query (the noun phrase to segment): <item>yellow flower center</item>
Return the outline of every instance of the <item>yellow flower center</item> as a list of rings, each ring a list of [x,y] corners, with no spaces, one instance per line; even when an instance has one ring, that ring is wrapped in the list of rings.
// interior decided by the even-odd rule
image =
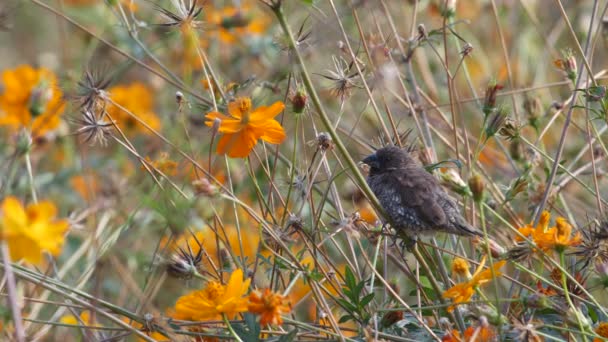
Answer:
[[[238,110],[241,114],[241,122],[246,125],[249,121],[249,116],[251,108],[251,99],[249,98],[244,97],[236,99],[238,106]]]
[[[461,276],[469,275],[470,277],[469,269],[469,265],[467,261],[461,258],[455,258],[452,265],[452,271],[456,274],[460,275]]]
[[[219,282],[211,281],[205,289],[205,294],[206,296],[209,300],[214,301],[221,297],[224,294],[225,290],[223,284],[222,286]]]

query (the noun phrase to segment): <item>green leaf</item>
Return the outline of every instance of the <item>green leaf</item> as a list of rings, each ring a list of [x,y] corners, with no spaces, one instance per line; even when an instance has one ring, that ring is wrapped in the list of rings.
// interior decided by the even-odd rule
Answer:
[[[345,323],[351,320],[354,320],[354,317],[350,315],[344,315],[346,316],[342,316],[339,320],[338,323]]]
[[[370,303],[373,299],[375,295],[375,293],[371,293],[363,297],[363,298],[360,302],[360,306],[363,307]]]

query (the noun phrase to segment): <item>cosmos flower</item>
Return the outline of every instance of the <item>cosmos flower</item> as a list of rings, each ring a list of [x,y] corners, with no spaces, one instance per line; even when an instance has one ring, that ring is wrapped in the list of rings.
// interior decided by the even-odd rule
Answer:
[[[194,291],[178,299],[175,306],[175,318],[179,319],[200,321],[205,320],[218,319],[221,315],[225,315],[228,319],[232,319],[237,313],[248,311],[248,299],[244,296],[248,289],[250,283],[250,279],[243,280],[243,271],[238,269],[231,274],[227,285],[223,285],[216,281],[209,282],[205,288],[201,290]]]
[[[60,117],[66,105],[62,99],[62,93],[57,86],[56,76],[50,71],[44,68],[35,69],[28,65],[22,65],[12,69],[6,70],[1,74],[0,113],[0,126],[6,125],[15,131],[23,127],[29,129],[34,137],[40,136],[58,127],[60,123]]]
[[[251,98],[241,97],[233,101],[228,104],[228,115],[216,112],[211,112],[207,114],[205,124],[212,127],[216,119],[220,120],[219,132],[223,134],[218,143],[217,150],[218,154],[226,154],[230,157],[235,158],[243,158],[249,155],[259,138],[271,144],[278,144],[282,143],[286,136],[282,126],[273,118],[277,115],[282,112],[285,106],[280,100],[269,106],[262,106],[252,110]]]
[[[110,99],[115,103],[129,111],[153,129],[157,131],[161,128],[161,123],[159,119],[153,111],[154,102],[152,93],[150,89],[142,83],[136,82],[129,85],[121,85],[115,86],[109,89],[110,95]],[[113,120],[116,120],[119,127],[128,132],[137,133],[152,134],[149,130],[130,115],[116,105],[109,103],[106,110]]]
[[[475,291],[475,289],[479,286],[489,282],[492,280],[492,274],[494,273],[497,277],[501,275],[499,270],[506,262],[505,260],[494,263],[493,270],[489,269],[483,269],[486,262],[486,257],[484,256],[480,263],[480,265],[470,279],[464,282],[455,285],[443,293],[443,297],[453,299],[453,305],[448,307],[448,311],[452,312],[456,304],[469,302]]]
[[[582,241],[581,233],[578,232],[572,236],[572,226],[562,217],[558,217],[556,220],[556,226],[549,228],[550,214],[546,211],[542,212],[538,225],[534,228],[531,223],[518,229],[518,230],[522,235],[531,239],[539,249],[545,252],[555,249],[559,251],[571,246],[579,245]],[[524,241],[522,237],[518,236],[514,239],[518,242]]]
[[[249,304],[248,308],[249,312],[261,315],[260,325],[264,326],[269,324],[276,325],[280,325],[284,322],[281,317],[281,313],[286,313],[290,311],[290,307],[285,304],[285,297],[277,293],[273,293],[270,289],[265,289],[263,292],[256,290],[252,292],[249,297]]]
[[[2,212],[0,216],[0,240],[5,240],[8,244],[11,260],[16,261],[23,259],[33,264],[39,264],[42,260],[42,252],[46,251],[53,255],[59,255],[64,239],[64,235],[68,227],[68,220],[55,220],[57,210],[53,202],[45,201],[29,205],[25,209],[16,197],[6,197],[2,204]]]

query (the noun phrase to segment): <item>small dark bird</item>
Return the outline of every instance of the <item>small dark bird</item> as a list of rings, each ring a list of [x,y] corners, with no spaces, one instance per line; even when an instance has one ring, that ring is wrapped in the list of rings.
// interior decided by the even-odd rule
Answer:
[[[384,209],[395,229],[400,233],[404,233],[415,242],[418,235],[439,232],[445,232],[465,236],[482,236],[481,232],[467,223],[462,216],[456,203],[443,189],[434,177],[414,161],[406,151],[394,146],[390,146],[379,149],[373,154],[366,157],[362,162],[370,166],[370,170],[367,182]]]

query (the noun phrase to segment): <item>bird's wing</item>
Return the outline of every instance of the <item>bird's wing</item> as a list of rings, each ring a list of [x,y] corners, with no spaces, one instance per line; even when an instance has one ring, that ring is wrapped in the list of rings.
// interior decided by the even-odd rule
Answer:
[[[443,209],[438,202],[437,198],[438,194],[437,192],[442,190],[436,179],[422,168],[409,168],[396,174],[395,178],[397,182],[402,204],[413,209],[418,215],[421,221],[430,227],[440,228],[448,225],[448,219]]]

